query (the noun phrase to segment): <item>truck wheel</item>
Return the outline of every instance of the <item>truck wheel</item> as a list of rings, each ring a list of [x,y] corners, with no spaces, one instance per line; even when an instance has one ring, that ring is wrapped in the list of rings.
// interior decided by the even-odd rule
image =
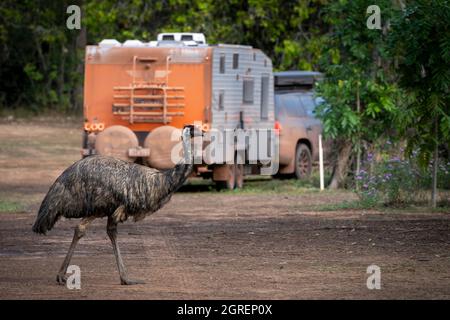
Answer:
[[[295,160],[295,175],[297,179],[305,179],[309,177],[311,173],[312,169],[312,157],[311,152],[308,147],[304,144],[299,144],[297,147],[296,151]]]
[[[242,164],[236,164],[235,167],[236,167],[235,172],[235,187],[241,189],[239,188],[243,188],[244,182],[244,165]]]
[[[220,167],[222,174],[226,174],[226,180],[217,180],[215,181],[217,189],[219,190],[224,189],[232,190],[235,188],[236,178],[236,165],[234,164],[227,164]]]
[[[234,190],[234,189],[236,185],[236,165],[234,164],[230,164],[232,165],[227,165],[230,171],[229,178],[225,181],[226,187],[229,190]]]

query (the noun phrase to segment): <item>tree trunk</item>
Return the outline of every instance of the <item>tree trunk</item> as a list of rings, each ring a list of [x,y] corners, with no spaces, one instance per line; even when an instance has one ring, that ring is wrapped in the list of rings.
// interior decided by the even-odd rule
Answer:
[[[80,31],[75,40],[73,49],[73,53],[77,58],[78,62],[77,69],[78,74],[83,75],[78,80],[72,92],[72,102],[73,110],[82,110],[83,94],[83,86],[84,66],[85,62],[84,57],[85,48],[87,44],[87,30],[85,24],[86,23],[82,23]],[[82,11],[82,16],[84,16],[84,11]]]
[[[339,146],[338,152],[338,156],[334,165],[331,181],[328,187],[330,189],[336,189],[342,187],[348,172],[349,161],[352,150],[352,146],[351,142],[346,140],[341,142]]]
[[[435,208],[437,203],[437,180],[438,160],[439,160],[438,149],[439,144],[438,141],[438,121],[436,116],[435,123],[435,147],[433,161],[432,183],[431,204],[432,208]]]
[[[356,164],[356,168],[355,177],[359,175],[361,166],[361,141],[359,138],[356,146],[357,150]],[[361,108],[360,99],[360,95],[359,82],[357,83],[356,94],[356,107],[358,115],[359,116]]]
[[[66,57],[65,48],[65,44],[61,43],[60,53],[59,70],[57,81],[57,90],[59,106],[61,109],[61,104],[63,103],[65,99],[63,99],[64,91],[65,68],[65,61]]]

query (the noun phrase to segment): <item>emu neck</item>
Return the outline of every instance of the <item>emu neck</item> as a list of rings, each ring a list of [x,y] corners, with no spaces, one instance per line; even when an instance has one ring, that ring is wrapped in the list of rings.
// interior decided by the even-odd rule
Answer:
[[[183,137],[183,147],[184,157],[172,170],[172,175],[174,182],[174,188],[170,191],[172,192],[176,191],[185,181],[192,172],[193,168],[193,163],[191,139],[188,135],[187,137]]]
[[[161,195],[168,195],[176,191],[180,187],[181,187],[193,170],[193,162],[190,141],[189,139],[187,142],[183,142],[184,157],[174,168],[161,172],[161,190],[163,194]]]

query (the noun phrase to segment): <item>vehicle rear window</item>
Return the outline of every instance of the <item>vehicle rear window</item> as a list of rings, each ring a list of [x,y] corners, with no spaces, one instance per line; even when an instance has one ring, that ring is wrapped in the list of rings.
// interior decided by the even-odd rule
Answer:
[[[302,95],[301,97],[300,95],[300,100],[305,111],[308,116],[312,117],[316,116],[315,115],[314,111],[316,106],[315,104],[312,96],[308,96]]]
[[[285,95],[281,97],[280,101],[284,110],[285,110],[286,115],[292,117],[300,117],[305,116],[305,114],[300,102],[298,96],[294,95]]]

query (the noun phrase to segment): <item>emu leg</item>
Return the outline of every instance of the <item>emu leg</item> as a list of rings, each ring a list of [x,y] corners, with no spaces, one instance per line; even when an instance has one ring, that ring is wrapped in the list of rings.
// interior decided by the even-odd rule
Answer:
[[[117,240],[117,224],[112,217],[108,217],[107,229],[107,233],[112,243],[114,253],[116,260],[119,273],[122,286],[123,285],[144,284],[145,282],[138,280],[132,280],[128,278],[125,268],[118,245]]]
[[[65,258],[57,275],[56,280],[59,284],[65,284],[67,279],[66,274],[71,259],[76,246],[79,240],[85,235],[87,226],[96,218],[94,217],[87,217],[82,219],[79,225],[75,227],[74,236],[71,244],[67,254]]]

